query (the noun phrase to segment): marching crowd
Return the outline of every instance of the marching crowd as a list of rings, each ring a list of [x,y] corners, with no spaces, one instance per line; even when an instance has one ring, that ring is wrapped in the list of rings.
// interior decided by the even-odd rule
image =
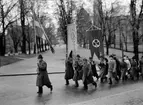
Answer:
[[[76,57],[76,61],[75,59],[73,60],[72,54],[70,54],[65,63],[65,69],[66,67],[65,74],[66,85],[69,85],[69,81],[71,78],[74,82],[75,80],[75,86],[78,87],[79,87],[79,80],[81,80],[83,81],[84,89],[87,90],[88,88],[88,84],[92,83],[95,88],[97,87],[97,83],[95,81],[93,77],[95,77],[102,83],[106,82],[107,80],[110,85],[113,84],[113,80],[115,80],[117,82],[121,81],[119,80],[125,81],[129,79],[134,80],[139,80],[140,76],[141,76],[143,80],[143,56],[138,60],[140,61],[136,61],[135,57],[132,57],[131,60],[128,56],[124,56],[122,59],[118,59],[115,54],[114,56],[113,54],[109,56],[109,60],[105,57],[101,56],[100,59],[100,63],[98,64],[94,61],[92,57],[91,57],[88,59],[84,58],[83,60],[78,54]],[[43,60],[43,56],[41,54],[38,56],[37,71],[37,77],[36,86],[38,86],[38,94],[42,94],[43,92],[43,87],[44,85],[48,87],[52,92],[53,88],[53,87],[48,75],[47,70],[47,63]],[[100,70],[99,69],[99,74],[98,72],[96,68],[97,68],[97,65]]]
[[[93,77],[96,77],[98,81],[99,79],[101,83],[103,83],[107,81],[111,85],[113,84],[113,80],[114,80],[118,83],[121,79],[121,81],[125,81],[129,79],[134,80],[139,80],[140,76],[141,76],[143,80],[143,55],[139,60],[138,62],[135,58],[135,57],[130,58],[127,56],[125,56],[122,58],[121,59],[117,58],[115,54],[111,54],[108,59],[105,57],[101,56],[100,58],[100,62],[99,64],[95,63],[95,61],[91,58],[93,57],[89,57],[89,59],[84,58],[83,60],[80,56],[81,55],[77,55],[76,58],[75,62],[73,64],[73,59],[70,55],[66,61],[65,65],[66,69],[65,74],[66,85],[69,85],[69,80],[72,79],[75,81],[75,86],[78,87],[79,85],[78,81],[81,80],[83,81],[84,89],[87,90],[88,88],[88,84],[92,83],[95,87],[95,88],[97,87],[97,83],[95,81]],[[100,69],[98,74],[97,67],[98,66],[99,70]]]

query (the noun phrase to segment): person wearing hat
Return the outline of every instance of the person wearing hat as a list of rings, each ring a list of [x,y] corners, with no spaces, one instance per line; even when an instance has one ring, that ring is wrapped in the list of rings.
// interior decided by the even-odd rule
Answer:
[[[49,77],[47,73],[47,63],[43,60],[43,56],[41,54],[38,56],[37,71],[37,77],[36,86],[38,86],[38,92],[36,93],[42,94],[43,92],[43,87],[44,85],[48,87],[48,89],[49,87],[52,92],[53,88],[53,87],[50,81]]]
[[[65,67],[66,71],[65,69],[65,75],[66,85],[69,85],[69,81],[71,78],[72,80],[74,75],[73,64],[72,57],[69,56],[65,63]]]
[[[82,66],[82,62],[79,54],[78,56],[77,54],[76,59],[76,60],[74,64],[74,71],[75,69],[73,79],[75,82],[75,87],[79,87],[79,85],[78,80],[82,80],[82,73],[83,75]]]
[[[121,73],[121,80],[124,81],[126,80],[127,67],[127,62],[126,64],[125,59],[122,58],[121,61],[120,65]]]
[[[113,75],[116,71],[116,63],[114,59],[114,56],[112,55],[110,55],[109,58],[110,59],[109,62],[108,74],[109,84],[112,84]]]
[[[91,66],[93,76],[97,78],[98,81],[99,77],[97,73],[95,61],[94,62],[92,57],[89,57],[89,62]]]
[[[113,57],[116,63],[116,72],[114,73],[114,77],[116,81],[119,81],[121,78],[121,73],[120,62],[116,55],[113,55]]]
[[[100,64],[99,62],[98,66],[100,70],[100,76],[99,74],[100,79],[100,81],[102,84],[104,80],[106,75],[105,74],[106,67],[105,60],[105,59],[102,55],[100,58]]]
[[[139,76],[137,68],[137,62],[135,58],[135,56],[133,56],[130,62],[131,64],[130,75],[131,73],[131,79],[133,80],[136,79],[134,78],[139,79]]]
[[[88,62],[86,58],[84,58],[83,61],[83,68],[82,66],[83,71],[83,75],[82,80],[83,80],[84,88],[86,91],[88,88],[88,84],[91,83],[95,86],[96,89],[97,85],[92,76],[92,73],[91,66]]]

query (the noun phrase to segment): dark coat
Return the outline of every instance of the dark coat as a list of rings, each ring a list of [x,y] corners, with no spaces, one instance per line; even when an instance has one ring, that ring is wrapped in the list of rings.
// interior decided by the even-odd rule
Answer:
[[[99,77],[98,76],[96,68],[96,65],[94,61],[90,62],[90,63],[92,71],[92,75],[95,77]]]
[[[106,75],[106,65],[105,64],[101,62],[99,65],[100,71],[100,75],[99,75],[102,79],[105,75],[106,77],[105,73]]]
[[[82,65],[79,64],[80,61],[75,61],[75,70],[73,78],[74,81],[81,80],[82,78],[83,73],[82,69]]]
[[[46,85],[47,86],[51,86],[51,83],[49,77],[47,73],[47,63],[44,61],[42,61],[37,64],[38,68],[38,73],[37,77],[36,86],[42,87],[42,86]]]
[[[66,63],[65,67],[66,65],[65,75],[65,79],[70,80],[68,79],[72,79],[74,75],[73,64],[69,61],[67,59]]]
[[[89,84],[94,82],[94,80],[92,76],[92,73],[90,64],[86,64],[88,65],[83,65],[83,69],[82,67],[83,71],[83,78],[82,76],[83,83],[85,83]]]

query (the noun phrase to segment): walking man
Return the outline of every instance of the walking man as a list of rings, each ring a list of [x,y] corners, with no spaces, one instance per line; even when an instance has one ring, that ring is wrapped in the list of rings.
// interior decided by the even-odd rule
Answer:
[[[94,62],[92,57],[89,57],[89,61],[91,66],[93,76],[96,77],[97,81],[99,78],[99,77],[97,73],[95,61]]]
[[[82,69],[82,65],[81,61],[82,63],[80,56],[81,55],[77,55],[76,58],[76,60],[74,64],[74,71],[75,69],[73,79],[75,82],[75,87],[79,87],[79,85],[78,81],[81,80],[82,80],[82,74],[83,74]]]
[[[43,87],[44,85],[48,87],[49,89],[50,87],[51,92],[53,90],[53,86],[51,84],[49,77],[47,73],[47,63],[43,60],[43,56],[41,54],[38,56],[37,71],[37,77],[36,86],[38,86],[38,92],[36,93],[42,94],[43,92]]]
[[[112,84],[113,74],[116,73],[116,61],[114,59],[113,55],[110,55],[109,58],[110,59],[109,64],[108,74],[109,84]]]
[[[88,88],[88,84],[91,83],[95,86],[96,89],[97,85],[92,76],[92,73],[90,64],[88,64],[87,59],[83,59],[83,69],[82,67],[83,71],[83,75],[82,80],[83,80],[84,88],[86,91]]]

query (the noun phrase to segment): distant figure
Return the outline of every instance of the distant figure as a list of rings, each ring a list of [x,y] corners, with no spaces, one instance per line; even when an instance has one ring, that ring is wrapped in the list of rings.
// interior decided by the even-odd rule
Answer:
[[[105,76],[106,81],[107,80],[108,70],[109,64],[108,63],[108,59],[107,58],[103,58],[105,59],[105,65],[106,65],[104,74]]]
[[[103,80],[104,80],[106,75],[105,74],[106,70],[106,66],[104,57],[102,55],[100,58],[100,62],[98,66],[99,66],[100,70],[100,74],[99,75],[101,84],[102,82],[103,84]]]
[[[82,80],[83,71],[82,70],[82,61],[80,55],[77,55],[76,58],[76,60],[74,64],[74,71],[75,69],[73,79],[75,82],[75,87],[79,87],[79,85],[78,81],[81,80]]]
[[[136,77],[137,81],[139,79],[139,75],[137,67],[137,62],[135,58],[136,57],[132,57],[131,62],[131,71],[130,69],[131,79],[134,80],[135,80]]]
[[[120,64],[121,70],[121,80],[124,81],[126,80],[126,76],[127,68],[127,64],[123,58],[122,59],[122,60]]]
[[[116,73],[116,61],[114,59],[113,55],[110,55],[109,58],[110,58],[108,70],[108,74],[109,84],[112,84],[112,80],[114,77],[114,73]]]
[[[83,59],[83,69],[82,67],[83,71],[83,75],[82,80],[83,80],[84,88],[86,91],[88,88],[88,84],[91,83],[95,86],[96,89],[97,85],[92,76],[92,73],[91,66],[88,62],[87,59]]]
[[[130,60],[128,56],[124,56],[123,58],[127,65],[127,69],[126,78],[127,80],[129,78],[131,74],[130,73],[131,68],[131,64]]]
[[[68,57],[68,58],[65,63],[65,67],[66,71],[65,69],[65,75],[66,85],[69,85],[69,81],[71,78],[72,80],[74,75],[73,64],[72,57]]]
[[[47,73],[47,64],[43,59],[42,55],[41,54],[38,56],[38,60],[39,62],[37,64],[37,77],[36,86],[38,86],[38,90],[39,89],[37,93],[42,94],[43,92],[43,87],[44,85],[48,87],[49,89],[50,87],[51,92],[53,90],[53,86],[51,84],[49,77]]]
[[[120,80],[121,76],[121,73],[120,62],[116,55],[115,54],[114,59],[116,62],[116,79],[117,81]]]
[[[92,57],[89,57],[89,62],[91,66],[93,76],[97,78],[98,81],[99,77],[97,73],[95,61],[94,62]]]

